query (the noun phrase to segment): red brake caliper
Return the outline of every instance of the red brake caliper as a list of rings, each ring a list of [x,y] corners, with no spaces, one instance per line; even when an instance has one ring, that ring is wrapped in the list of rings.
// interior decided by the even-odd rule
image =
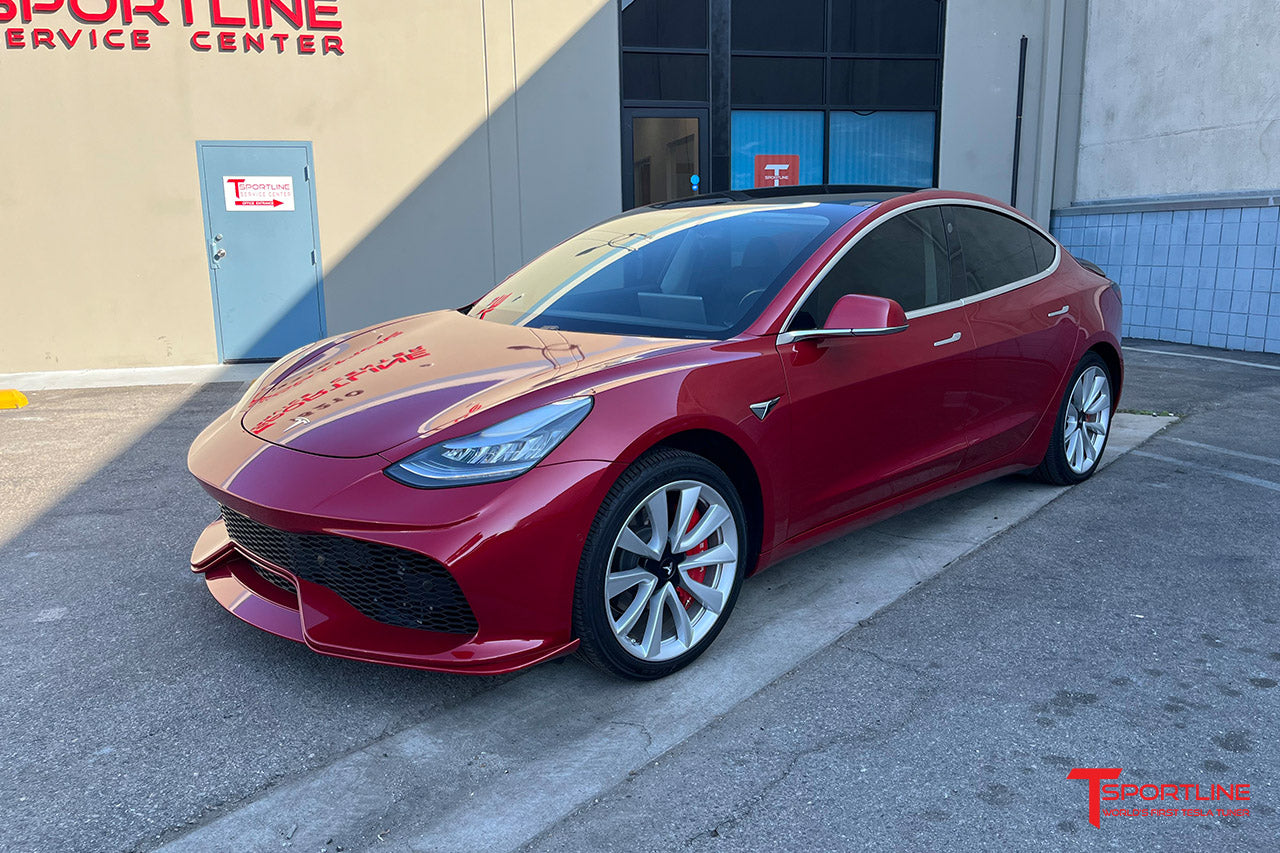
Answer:
[[[706,567],[690,569],[686,573],[689,578],[698,583],[705,583]],[[694,600],[691,594],[681,587],[677,587],[677,593],[684,607],[688,608]],[[708,550],[708,541],[705,540],[687,552],[686,556],[693,556]],[[688,527],[685,532],[687,533],[693,530],[700,518],[700,512],[695,508]]]

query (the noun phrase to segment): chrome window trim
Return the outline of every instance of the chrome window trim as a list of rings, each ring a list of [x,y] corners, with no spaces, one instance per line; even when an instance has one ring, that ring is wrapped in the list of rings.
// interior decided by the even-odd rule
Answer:
[[[1036,283],[1048,277],[1057,271],[1061,264],[1063,250],[1059,242],[1036,222],[1017,211],[1011,211],[987,202],[958,198],[930,198],[901,206],[858,233],[841,247],[820,270],[790,311],[781,328],[779,335],[788,334],[792,323],[806,301],[829,273],[858,242],[883,224],[899,215],[915,210],[933,206],[965,206],[986,209],[1011,218],[1030,228],[1049,240],[1055,251],[1054,259],[1046,269],[1033,276],[1020,280],[968,297],[964,297],[924,308],[906,312],[908,320],[962,307]]]

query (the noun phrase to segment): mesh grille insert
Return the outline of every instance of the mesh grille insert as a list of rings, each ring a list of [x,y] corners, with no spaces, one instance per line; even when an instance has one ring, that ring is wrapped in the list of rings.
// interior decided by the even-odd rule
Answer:
[[[329,588],[366,617],[388,625],[447,633],[474,634],[478,628],[474,614],[452,575],[440,564],[423,555],[396,547],[325,534],[300,534],[279,530],[255,521],[223,505],[221,512],[230,539],[243,549],[306,580]],[[283,589],[288,581],[260,570],[265,578]]]

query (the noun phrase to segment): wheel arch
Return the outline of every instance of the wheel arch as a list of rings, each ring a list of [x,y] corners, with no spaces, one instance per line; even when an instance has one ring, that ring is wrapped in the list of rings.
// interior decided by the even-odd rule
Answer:
[[[1086,351],[1096,353],[1102,358],[1108,369],[1112,382],[1112,393],[1114,405],[1118,406],[1123,383],[1123,360],[1117,348],[1107,341],[1097,341]]]
[[[765,517],[762,486],[759,475],[748,453],[729,436],[711,429],[698,428],[685,430],[665,437],[648,450],[667,448],[682,450],[702,456],[725,472],[738,491],[748,516],[749,540],[749,554],[744,575],[749,576],[755,572],[762,546]]]

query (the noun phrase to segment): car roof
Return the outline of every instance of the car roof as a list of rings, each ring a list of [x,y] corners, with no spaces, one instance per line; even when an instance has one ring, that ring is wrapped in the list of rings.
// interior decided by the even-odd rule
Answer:
[[[756,204],[774,202],[782,203],[813,202],[824,204],[844,204],[866,207],[895,198],[918,192],[923,188],[895,186],[867,185],[807,185],[743,189],[701,194],[667,202],[660,202],[647,206],[653,209],[669,209],[740,203]]]

